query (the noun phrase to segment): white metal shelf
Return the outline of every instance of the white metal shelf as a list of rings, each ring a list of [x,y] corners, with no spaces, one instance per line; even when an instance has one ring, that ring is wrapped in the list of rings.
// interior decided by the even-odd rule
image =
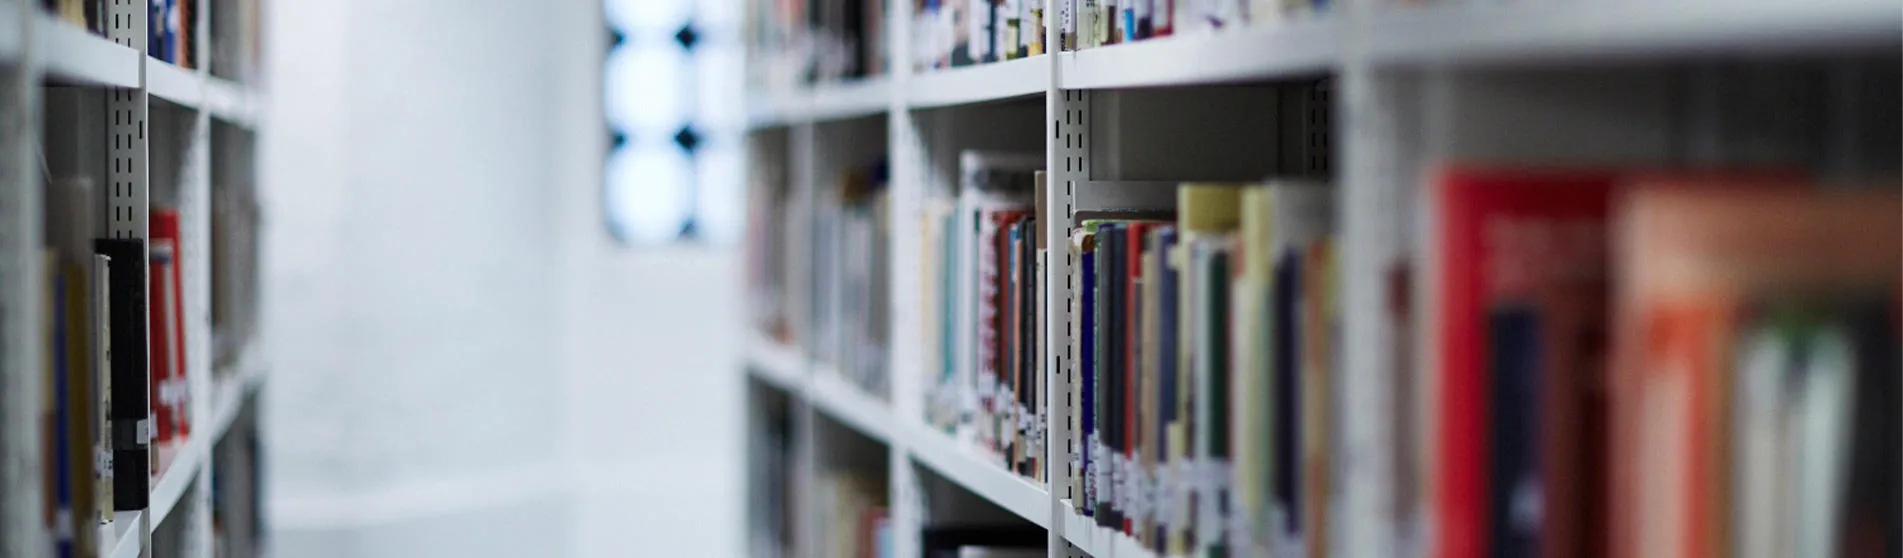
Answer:
[[[1096,524],[1093,518],[1079,514],[1067,499],[1060,504],[1064,522],[1064,537],[1067,542],[1095,558],[1156,558],[1159,554],[1144,547],[1133,538],[1118,530],[1103,527]]]
[[[101,546],[108,558],[139,558],[142,550],[142,526],[143,511],[116,511],[113,515],[113,523],[99,527]]]
[[[153,486],[150,499],[151,529],[155,531],[170,515],[184,495],[191,482],[198,477],[199,470],[209,462],[213,448],[229,430],[248,396],[262,386],[264,378],[264,368],[255,364],[246,364],[225,377],[213,391],[213,404],[210,422],[195,430],[191,439],[179,446],[171,464]]]
[[[1382,339],[1384,322],[1368,302],[1383,288],[1373,267],[1405,253],[1393,208],[1418,204],[1401,193],[1418,182],[1404,172],[1434,151],[1409,142],[1445,107],[1420,100],[1429,92],[1452,95],[1420,76],[1462,66],[1511,65],[1558,67],[1585,61],[1669,61],[1708,55],[1893,52],[1903,44],[1903,15],[1895,0],[1623,0],[1523,4],[1457,0],[1411,3],[1371,0],[1365,11],[1343,4],[1322,16],[958,68],[901,74],[889,79],[749,98],[753,127],[809,123],[891,112],[886,147],[893,165],[893,215],[914,216],[921,192],[945,171],[940,155],[1018,136],[971,133],[994,121],[948,126],[919,117],[915,110],[1019,100],[1044,99],[1043,149],[1052,167],[1051,184],[1075,183],[1080,189],[1049,195],[1049,208],[1086,209],[1151,208],[1170,204],[1176,192],[1168,186],[1113,189],[1090,183],[1091,173],[1148,176],[1131,167],[1155,167],[1154,162],[1131,163],[1123,140],[1138,130],[1194,133],[1162,116],[1132,113],[1149,109],[1170,95],[1078,95],[1068,91],[1187,87],[1333,75],[1325,105],[1344,135],[1331,145],[1343,219],[1338,231],[1343,248],[1342,325],[1347,338]],[[912,474],[925,469],[1098,558],[1153,558],[1159,555],[1117,530],[1098,526],[1055,492],[1013,473],[966,442],[925,425],[918,412],[924,375],[901,366],[893,370],[891,403],[876,400],[797,350],[756,343],[749,348],[750,373],[809,403],[814,411],[888,443],[895,457],[889,489],[895,502],[916,502]],[[798,133],[785,140],[794,191],[811,197],[820,165],[842,135]],[[1342,355],[1342,389],[1364,401],[1382,385],[1374,371],[1389,370],[1387,343],[1370,342],[1371,350]],[[1342,529],[1358,534],[1384,521],[1373,503],[1387,488],[1370,484],[1344,488]],[[894,299],[893,355],[901,362],[919,357],[919,301],[902,296]],[[1359,415],[1344,422],[1338,451],[1383,447],[1386,425]],[[890,274],[895,291],[913,296],[919,279],[903,256]],[[1344,541],[1344,555],[1389,555],[1387,542]],[[1070,411],[1053,407],[1046,418],[1052,444],[1060,444]],[[1049,300],[1063,301],[1065,264],[1053,259]],[[900,541],[923,526],[913,517],[893,515]],[[917,246],[918,232],[895,226],[892,245]],[[1059,301],[1046,308],[1053,327],[1070,321]],[[1064,449],[1051,457],[1051,478],[1062,486]],[[912,29],[901,25],[888,40],[907,45]],[[1040,364],[1052,386],[1060,383],[1051,359]],[[1039,342],[1063,347],[1063,332],[1041,338]],[[1216,120],[1200,107],[1183,110]],[[1093,135],[1091,122],[1111,123]]]
[[[749,126],[755,129],[822,121],[848,119],[880,114],[888,111],[893,88],[891,76],[876,76],[843,82],[823,84],[793,91],[771,92],[753,96],[750,106]]]
[[[23,44],[23,33],[17,32],[24,28],[22,3],[9,2],[0,4],[0,30],[5,30],[0,36],[0,60],[17,60],[21,57]]]
[[[884,113],[888,111],[893,81],[888,77],[880,76],[842,83],[822,85],[806,92],[807,106],[805,116],[812,121],[847,119]]]
[[[1832,49],[1886,48],[1893,53],[1903,36],[1903,14],[1894,0],[1746,0],[1738,2],[1716,2],[1708,0],[1681,0],[1660,2],[1590,2],[1449,4],[1387,9],[1372,17],[1365,36],[1371,60],[1384,64],[1473,64],[1652,58],[1721,53],[1791,53]]]
[[[148,56],[145,60],[147,87],[151,95],[173,103],[189,107],[198,107],[204,98],[204,82],[201,76],[193,70],[186,69]]]
[[[963,449],[948,435],[920,424],[912,419],[907,440],[914,460],[967,490],[1026,520],[1045,528],[1050,528],[1051,500],[1049,492],[1042,487],[1004,468],[1001,464],[987,462]]]
[[[59,80],[84,84],[126,88],[140,87],[140,63],[143,53],[93,34],[82,28],[65,23],[45,14],[35,14],[34,24],[37,48],[45,59],[45,70],[48,75]]]
[[[258,96],[245,86],[222,78],[208,77],[204,83],[204,95],[203,106],[216,119],[245,128],[255,127],[261,107],[258,103]]]
[[[1327,72],[1337,63],[1344,38],[1341,24],[1331,17],[1198,34],[1175,36],[1062,53],[1058,55],[1058,89],[1109,89],[1227,83]]]
[[[798,394],[802,392],[806,376],[805,360],[798,348],[780,344],[763,336],[755,334],[749,340],[747,346],[747,368],[749,373],[765,382],[791,394]]]
[[[859,387],[849,382],[832,365],[817,365],[807,392],[810,404],[827,416],[873,439],[890,445],[894,439],[897,422],[889,404],[875,398]]]
[[[929,108],[980,103],[1042,95],[1050,88],[1052,55],[1041,55],[1032,57],[914,74],[906,89],[906,105],[910,108]]]

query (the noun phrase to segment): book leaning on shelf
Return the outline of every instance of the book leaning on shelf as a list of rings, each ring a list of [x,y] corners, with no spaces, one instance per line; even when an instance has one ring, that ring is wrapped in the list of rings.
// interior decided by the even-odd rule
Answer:
[[[112,408],[114,383],[108,320],[111,303],[107,286],[111,281],[107,259],[93,252],[92,233],[98,197],[91,181],[81,179],[53,180],[47,185],[46,212],[46,307],[41,338],[48,345],[42,435],[45,446],[43,472],[46,520],[60,554],[97,555],[102,545],[99,526],[112,522],[115,508],[114,443],[109,413]]]

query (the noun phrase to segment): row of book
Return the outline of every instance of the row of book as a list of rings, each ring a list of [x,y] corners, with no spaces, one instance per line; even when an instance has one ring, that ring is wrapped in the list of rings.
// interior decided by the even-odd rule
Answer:
[[[1071,447],[1077,448],[1070,490],[1081,513],[1152,548],[1173,555],[1242,548],[1266,534],[1282,535],[1254,550],[1326,555],[1325,540],[1309,534],[1326,533],[1333,414],[1329,396],[1338,363],[1338,252],[1333,235],[1333,188],[1325,184],[1286,181],[1260,185],[1186,184],[1179,186],[1174,210],[1105,212],[1082,219],[1065,249],[1078,266],[1072,300],[1077,336],[1068,348],[1074,367]]]
[[[148,214],[149,241],[98,237],[103,195],[89,178],[51,180],[45,187],[44,307],[39,337],[46,346],[41,417],[44,516],[61,555],[96,555],[102,544],[99,526],[112,523],[115,510],[146,509],[150,488],[194,436],[192,401],[195,396],[188,348],[196,345],[186,324],[194,306],[184,282],[185,270],[196,262],[213,264],[213,315],[224,317],[212,330],[215,348],[237,354],[236,344],[248,340],[255,325],[255,205],[229,188],[216,189],[211,254],[188,252],[179,210],[156,204]],[[236,361],[236,356],[219,356],[218,361]]]
[[[1313,16],[1329,10],[1330,0],[1058,0],[1062,12],[1060,36],[1066,51],[1134,42],[1180,34],[1206,33],[1252,25],[1261,25]]]
[[[46,344],[41,436],[44,443],[42,490],[46,499],[45,518],[61,553],[95,553],[100,545],[98,525],[111,523],[114,511],[147,508],[150,481],[165,471],[165,458],[191,435],[186,357],[185,300],[179,273],[181,254],[177,211],[156,208],[150,216],[150,241],[95,237],[94,222],[102,202],[89,179],[53,180],[47,187],[44,309],[40,339]]]
[[[196,43],[197,13],[195,0],[149,0],[150,12],[148,19],[148,55],[183,68],[196,68]]]
[[[1818,187],[1791,173],[1576,171],[1453,167],[1438,173],[1437,338],[1423,407],[1432,410],[1428,438],[1436,487],[1424,502],[1437,523],[1432,539],[1435,554],[1520,553],[1572,556],[1894,556],[1903,551],[1903,413],[1899,412],[1903,247],[1903,202],[1893,181],[1871,187]]]
[[[1393,409],[1376,409],[1341,399],[1341,302],[1333,187],[1309,183],[1181,186],[1174,215],[1084,216],[1067,249],[1073,262],[1072,423],[1071,494],[1080,512],[1158,552],[1325,556],[1349,534],[1329,529],[1346,482],[1338,440],[1346,413],[1389,413],[1394,427],[1396,533],[1415,533],[1409,555],[1688,556],[1889,556],[1903,550],[1903,464],[1898,411],[1903,202],[1895,189],[1820,189],[1782,175],[1448,167],[1433,178],[1432,312],[1414,313],[1407,271],[1391,274],[1384,304],[1398,333],[1420,328],[1427,352],[1402,342],[1389,378]]]
[[[1041,481],[1046,477],[1044,450],[1047,389],[1043,366],[1044,273],[1045,236],[1041,225],[1050,222],[1043,208],[1043,157],[1039,154],[972,152],[961,153],[959,189],[954,195],[927,197],[922,210],[921,283],[925,332],[923,341],[927,423],[1022,476]]]
[[[890,332],[890,275],[888,168],[883,161],[845,170],[835,188],[823,189],[818,200],[814,221],[817,243],[814,258],[816,290],[814,300],[819,318],[815,333],[815,356],[820,362],[833,365],[843,376],[874,396],[885,397],[889,392],[888,356]]]
[[[256,80],[261,54],[262,11],[259,0],[214,0],[207,5],[207,0],[146,0],[148,32],[146,48],[148,55],[183,68],[196,68],[202,63],[200,51],[209,52],[211,72],[215,75],[248,83]],[[96,35],[106,36],[109,8],[107,0],[41,0],[40,4],[45,11],[65,23],[85,29]],[[213,48],[206,50],[199,45],[197,32],[200,10],[210,9],[210,38]]]
[[[912,65],[915,70],[939,69],[988,63],[1040,55],[1046,44],[1043,1],[1038,0],[916,0],[912,33],[913,56]]]
[[[885,34],[886,0],[843,0],[839,1],[785,0],[761,1],[748,2],[747,32],[749,48],[757,80],[768,90],[783,90],[796,86],[856,79],[886,74],[889,70]]]

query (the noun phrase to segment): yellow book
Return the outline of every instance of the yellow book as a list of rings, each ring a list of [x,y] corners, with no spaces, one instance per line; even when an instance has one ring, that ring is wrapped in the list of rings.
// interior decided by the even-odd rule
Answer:
[[[1238,277],[1232,287],[1231,391],[1234,426],[1231,430],[1236,510],[1243,517],[1236,523],[1250,529],[1241,539],[1250,542],[1253,555],[1269,555],[1267,516],[1267,490],[1271,480],[1269,455],[1272,449],[1269,425],[1269,404],[1273,401],[1269,376],[1268,354],[1271,350],[1267,306],[1269,300],[1275,252],[1273,232],[1275,197],[1270,188],[1255,188],[1244,192],[1241,203],[1240,263]]]

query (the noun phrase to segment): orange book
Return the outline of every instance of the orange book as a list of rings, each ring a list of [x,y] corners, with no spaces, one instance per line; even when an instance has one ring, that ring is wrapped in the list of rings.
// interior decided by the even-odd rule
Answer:
[[[1776,489],[1736,484],[1733,473],[1733,402],[1738,338],[1745,318],[1759,306],[1854,300],[1895,300],[1903,258],[1903,200],[1894,189],[1814,189],[1796,183],[1759,187],[1657,181],[1635,186],[1616,209],[1616,333],[1614,365],[1609,378],[1611,419],[1609,514],[1613,557],[1683,557],[1728,556],[1738,549],[1732,515],[1737,491]],[[1865,457],[1854,449],[1843,453]]]

